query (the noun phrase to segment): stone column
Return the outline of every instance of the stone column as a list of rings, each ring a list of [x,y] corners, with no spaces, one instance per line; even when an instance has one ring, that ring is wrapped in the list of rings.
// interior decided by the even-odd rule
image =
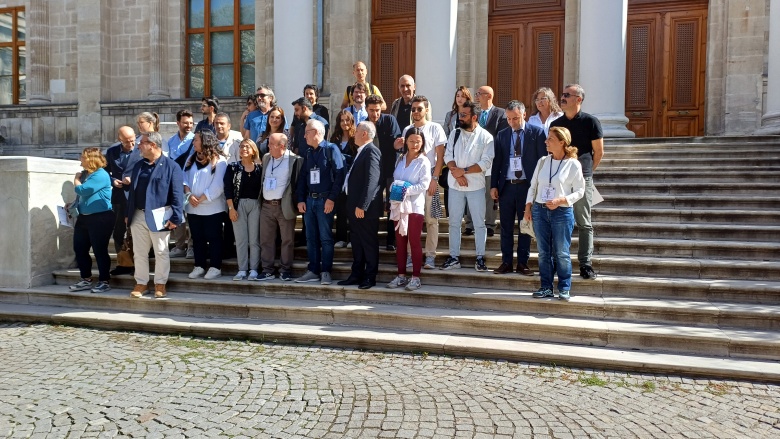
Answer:
[[[162,0],[152,0],[150,3],[151,16],[149,17],[150,33],[150,89],[148,95],[148,99],[166,99],[170,98],[170,94],[167,84],[167,59],[166,52],[167,48],[166,15],[166,3]]]
[[[302,90],[304,85],[313,82],[314,61],[314,11],[311,0],[274,0],[274,27],[273,48],[275,54],[280,54],[274,61],[274,76],[273,85],[275,94],[280,106],[288,114],[293,115],[292,101],[303,96]]]
[[[78,121],[78,140],[79,146],[93,146],[101,144],[101,109],[100,105],[103,83],[103,65],[102,60],[104,39],[102,37],[101,21],[109,19],[106,6],[102,0],[77,0],[77,35],[78,53],[77,57]]]
[[[597,117],[601,122],[605,137],[635,137],[634,133],[625,128],[629,120],[625,115],[626,32],[627,26],[627,0],[602,0],[598,2],[590,1],[580,1],[579,66],[579,83],[586,91],[586,98],[583,104],[583,110]]]
[[[457,64],[457,44],[456,33],[458,0],[427,0],[416,2],[416,48],[415,79],[418,93],[427,97],[431,104],[433,120],[441,123],[447,107],[449,106],[457,86],[456,80]]]
[[[49,67],[50,63],[49,50],[49,33],[48,0],[30,0],[27,24],[28,28],[29,71],[28,82],[28,104],[49,104],[51,100],[49,85]]]
[[[780,0],[770,0],[769,21],[769,42],[767,50],[768,58],[768,67],[767,92],[765,101],[766,105],[766,111],[761,120],[761,127],[756,134],[770,135],[769,134],[775,135],[780,134],[780,23],[776,22],[780,19]]]

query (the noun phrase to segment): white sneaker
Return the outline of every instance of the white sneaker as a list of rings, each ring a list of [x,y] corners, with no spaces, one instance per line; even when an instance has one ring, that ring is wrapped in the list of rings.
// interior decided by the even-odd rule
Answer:
[[[186,250],[186,254],[185,258],[188,259],[194,259],[194,249],[191,247]]]
[[[239,281],[244,280],[247,276],[247,275],[246,271],[239,271],[233,278],[234,281]]]
[[[204,279],[209,280],[215,279],[219,277],[221,277],[221,270],[213,267],[211,267],[206,274],[205,273]]]
[[[174,248],[173,249],[169,251],[169,258],[181,258],[186,256],[186,249]]]
[[[432,269],[436,268],[435,265],[435,257],[433,256],[427,256],[425,259],[424,269]]]
[[[255,270],[250,270],[247,280],[252,281],[254,281],[258,280],[258,272]]]
[[[206,272],[206,270],[201,267],[196,266],[188,276],[188,278],[193,279],[195,279],[203,276]]]
[[[397,288],[406,286],[408,282],[408,279],[404,276],[405,277],[400,276],[396,276],[391,282],[387,284],[387,288]]]
[[[335,243],[334,247],[337,248],[343,248],[347,247],[347,243],[344,241],[339,241]]]
[[[346,247],[349,249],[353,248],[352,247],[352,246],[351,242],[349,242]]]

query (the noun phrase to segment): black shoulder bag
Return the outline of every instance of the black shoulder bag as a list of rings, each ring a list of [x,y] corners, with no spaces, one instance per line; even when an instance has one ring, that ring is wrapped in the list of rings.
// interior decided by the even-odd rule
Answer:
[[[438,180],[439,185],[445,189],[449,189],[448,182],[448,177],[450,172],[448,167],[445,162]],[[452,142],[453,152],[461,133],[461,128],[457,128]]]

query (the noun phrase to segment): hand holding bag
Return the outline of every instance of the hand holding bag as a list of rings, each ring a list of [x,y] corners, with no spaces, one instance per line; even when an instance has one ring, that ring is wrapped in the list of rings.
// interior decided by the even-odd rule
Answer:
[[[117,254],[117,266],[128,267],[134,267],[134,259],[132,237],[131,233],[128,227],[121,249]]]

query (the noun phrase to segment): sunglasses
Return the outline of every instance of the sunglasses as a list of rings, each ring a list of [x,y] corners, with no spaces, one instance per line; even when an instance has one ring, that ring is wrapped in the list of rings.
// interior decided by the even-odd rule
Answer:
[[[563,92],[565,93],[562,93],[562,97],[565,98],[569,98],[574,96],[575,97],[579,97],[579,95],[573,94],[567,92]]]
[[[261,94],[256,95],[260,98],[263,98],[268,96],[270,95],[259,93]]]
[[[422,112],[426,109],[423,107],[415,107],[411,108],[411,110],[412,113],[418,112]]]

